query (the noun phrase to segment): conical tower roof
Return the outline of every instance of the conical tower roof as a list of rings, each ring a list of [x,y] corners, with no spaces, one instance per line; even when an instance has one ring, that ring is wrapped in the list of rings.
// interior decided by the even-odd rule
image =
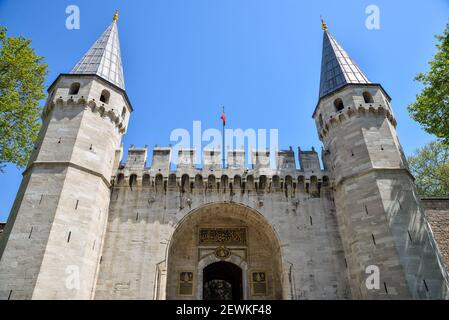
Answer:
[[[70,74],[95,74],[124,90],[125,90],[125,86],[121,56],[120,47],[117,24],[118,18],[118,14],[116,11],[112,23],[97,40],[89,50],[72,70]]]
[[[327,26],[323,23],[324,34],[321,73],[320,88],[319,97],[321,98],[348,84],[368,84],[371,82],[368,79],[357,65],[335,39],[327,30]]]

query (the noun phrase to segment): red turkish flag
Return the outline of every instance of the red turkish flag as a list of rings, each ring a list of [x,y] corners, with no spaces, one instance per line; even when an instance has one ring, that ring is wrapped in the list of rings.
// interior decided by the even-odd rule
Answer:
[[[223,121],[223,125],[226,126],[226,117],[225,112],[223,112],[220,119]]]

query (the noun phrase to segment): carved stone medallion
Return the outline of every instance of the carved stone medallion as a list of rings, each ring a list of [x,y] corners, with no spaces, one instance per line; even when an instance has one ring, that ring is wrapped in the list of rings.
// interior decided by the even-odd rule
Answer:
[[[230,257],[231,255],[231,250],[223,246],[219,246],[215,251],[215,256],[220,259],[223,260],[224,260]]]

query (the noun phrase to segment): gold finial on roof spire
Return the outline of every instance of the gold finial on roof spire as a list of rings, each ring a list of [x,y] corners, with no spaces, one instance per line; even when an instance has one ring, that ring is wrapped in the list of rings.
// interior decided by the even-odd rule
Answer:
[[[119,12],[120,11],[116,10],[114,15],[113,18],[113,22],[117,22],[119,18]]]
[[[320,17],[323,31],[327,31],[328,29],[327,25],[321,16]]]

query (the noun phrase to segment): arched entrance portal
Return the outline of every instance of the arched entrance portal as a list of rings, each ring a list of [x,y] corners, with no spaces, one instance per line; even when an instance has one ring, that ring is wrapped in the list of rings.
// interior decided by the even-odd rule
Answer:
[[[235,300],[244,299],[282,299],[282,262],[279,242],[273,228],[263,215],[251,208],[237,203],[213,203],[201,207],[190,212],[178,223],[170,241],[169,248],[167,253],[166,294],[166,299],[231,299]]]
[[[203,300],[243,300],[242,269],[232,263],[221,261],[212,264],[203,269]]]

